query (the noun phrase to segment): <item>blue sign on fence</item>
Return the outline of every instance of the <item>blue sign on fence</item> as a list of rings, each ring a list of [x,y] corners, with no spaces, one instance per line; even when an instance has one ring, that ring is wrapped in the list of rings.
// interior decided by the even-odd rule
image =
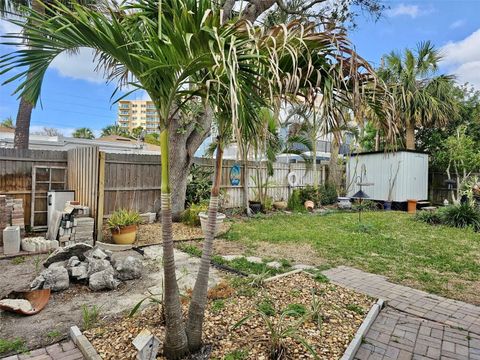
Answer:
[[[232,186],[236,186],[240,185],[241,168],[239,164],[234,164],[231,169],[230,172],[230,182]]]

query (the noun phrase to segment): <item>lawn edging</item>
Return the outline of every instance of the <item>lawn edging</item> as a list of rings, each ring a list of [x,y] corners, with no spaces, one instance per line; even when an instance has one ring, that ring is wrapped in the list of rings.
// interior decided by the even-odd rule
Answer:
[[[386,302],[382,299],[378,299],[375,304],[373,304],[370,310],[360,326],[357,331],[353,339],[348,346],[340,360],[353,360],[368,331],[380,312]]]
[[[85,335],[84,336],[77,326],[72,326],[69,331],[70,337],[74,343],[82,353],[86,360],[100,360],[102,359],[96,351],[92,344],[89,341]]]

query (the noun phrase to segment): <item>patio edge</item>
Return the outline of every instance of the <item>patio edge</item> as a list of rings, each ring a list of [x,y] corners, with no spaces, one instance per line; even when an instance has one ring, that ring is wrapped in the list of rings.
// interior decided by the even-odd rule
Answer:
[[[69,331],[70,337],[74,343],[82,353],[86,360],[100,360],[102,359],[98,354],[93,346],[86,337],[80,330],[77,326],[72,326]]]
[[[383,299],[378,299],[375,304],[373,304],[370,310],[360,326],[357,331],[353,339],[348,346],[340,360],[353,360],[363,340],[371,326],[376,319],[381,310],[384,306],[385,302]]]

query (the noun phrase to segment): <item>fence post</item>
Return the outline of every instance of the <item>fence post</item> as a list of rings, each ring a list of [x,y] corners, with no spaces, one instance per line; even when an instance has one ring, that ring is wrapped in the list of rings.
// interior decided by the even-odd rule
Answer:
[[[103,226],[104,204],[104,198],[105,176],[105,152],[101,151],[99,152],[98,183],[97,211],[96,230],[96,241],[103,241]]]

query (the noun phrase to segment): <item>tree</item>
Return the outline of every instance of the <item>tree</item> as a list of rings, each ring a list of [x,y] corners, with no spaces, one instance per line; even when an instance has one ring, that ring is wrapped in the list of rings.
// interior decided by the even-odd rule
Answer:
[[[14,129],[14,125],[12,117],[8,117],[1,122],[0,121],[0,126],[1,126],[5,127]]]
[[[101,137],[103,137],[111,135],[115,135],[125,137],[129,137],[130,134],[129,134],[128,130],[125,129],[118,125],[108,125],[101,130]]]
[[[92,130],[88,128],[84,127],[82,128],[77,128],[72,134],[73,137],[75,138],[90,139],[94,139],[95,137]]]
[[[55,128],[45,127],[42,128],[44,129],[32,133],[33,135],[48,136],[52,137],[57,136],[63,136],[63,133],[59,130]]]
[[[415,150],[415,129],[424,126],[443,126],[458,116],[457,106],[452,90],[453,77],[449,75],[441,75],[435,76],[441,56],[439,52],[429,41],[418,44],[416,50],[405,49],[403,53],[393,52],[385,56],[383,60],[384,64],[378,71],[380,76],[387,84],[396,106],[395,118],[398,128],[404,130],[405,148]]]

